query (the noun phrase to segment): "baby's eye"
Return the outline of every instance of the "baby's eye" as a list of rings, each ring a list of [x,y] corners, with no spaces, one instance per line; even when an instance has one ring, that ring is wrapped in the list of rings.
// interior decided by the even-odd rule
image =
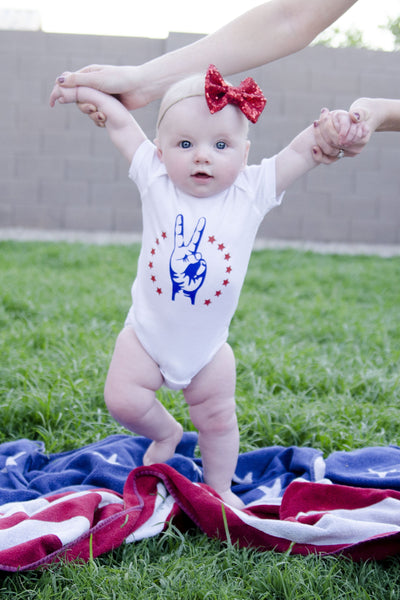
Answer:
[[[179,146],[184,149],[190,148],[192,144],[191,143],[191,142],[187,140],[183,140],[179,142]]]
[[[220,150],[221,150],[225,149],[227,145],[226,143],[222,141],[218,141],[216,144],[216,148]]]

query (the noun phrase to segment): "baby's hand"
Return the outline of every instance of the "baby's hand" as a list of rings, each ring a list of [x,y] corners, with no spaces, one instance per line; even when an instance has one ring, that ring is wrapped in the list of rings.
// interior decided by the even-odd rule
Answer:
[[[76,103],[82,112],[89,115],[96,123],[100,127],[105,127],[106,118],[104,114],[98,110],[94,104],[86,101],[81,101],[79,91],[86,88],[73,87],[67,88],[61,86],[56,82],[50,95],[49,103],[51,107],[54,107],[57,101],[61,104],[68,103]]]
[[[67,103],[74,103],[78,102],[78,87],[65,88],[61,86],[56,82],[50,95],[49,102],[50,106],[54,107],[57,101],[62,104]]]
[[[314,127],[315,137],[318,148],[314,155],[317,162],[331,162],[343,156],[351,157],[359,154],[369,140],[371,133],[370,128],[365,121],[354,122],[349,112],[341,110],[330,111],[324,107],[321,112],[320,119],[314,122]]]

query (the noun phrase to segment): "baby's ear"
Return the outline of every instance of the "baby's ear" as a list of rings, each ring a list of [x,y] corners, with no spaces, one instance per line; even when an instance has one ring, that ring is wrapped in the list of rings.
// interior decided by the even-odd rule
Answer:
[[[248,158],[251,142],[248,140],[247,140],[245,148],[245,152],[243,161],[243,165],[242,168],[244,169],[247,165]]]
[[[156,145],[157,155],[161,162],[162,160],[162,151],[160,145],[159,139],[157,138],[155,138],[154,141],[155,147]]]

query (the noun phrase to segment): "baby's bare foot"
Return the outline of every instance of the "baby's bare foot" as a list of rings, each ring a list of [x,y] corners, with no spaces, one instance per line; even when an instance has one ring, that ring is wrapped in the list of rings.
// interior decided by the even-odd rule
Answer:
[[[143,465],[147,466],[158,463],[163,463],[173,457],[177,446],[182,438],[183,433],[183,429],[181,425],[177,423],[176,431],[172,433],[169,437],[159,441],[153,441],[148,448],[143,458]]]
[[[245,505],[241,499],[229,489],[223,492],[218,492],[218,493],[226,504],[238,509],[242,509],[246,506]]]

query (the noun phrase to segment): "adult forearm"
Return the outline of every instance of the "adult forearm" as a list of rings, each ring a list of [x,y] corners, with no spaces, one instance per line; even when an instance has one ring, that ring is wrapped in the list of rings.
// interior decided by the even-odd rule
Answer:
[[[332,3],[325,0],[271,0],[245,13],[215,32],[192,44],[157,58],[141,66],[143,80],[154,82],[148,93],[155,98],[161,95],[170,84],[183,76],[206,69],[210,63],[215,63],[223,74],[228,75],[256,67],[295,52],[305,47],[323,30],[333,22],[354,4],[357,0],[336,0]]]
[[[375,131],[400,131],[400,100],[391,99],[384,99],[383,102],[383,112],[380,124]]]
[[[65,87],[84,86],[94,87],[107,93],[118,95],[122,103],[131,111],[161,97],[170,86],[181,78],[194,73],[206,70],[209,64],[215,64],[223,75],[230,75],[262,65],[302,49],[308,44],[322,31],[353,5],[358,0],[271,0],[245,13],[213,33],[189,45],[158,57],[141,65],[120,67],[100,65],[90,65],[74,73],[65,73],[56,81]]]
[[[352,115],[356,114],[369,125],[372,131],[400,131],[400,99],[372,98],[360,98],[354,102],[350,108]]]

